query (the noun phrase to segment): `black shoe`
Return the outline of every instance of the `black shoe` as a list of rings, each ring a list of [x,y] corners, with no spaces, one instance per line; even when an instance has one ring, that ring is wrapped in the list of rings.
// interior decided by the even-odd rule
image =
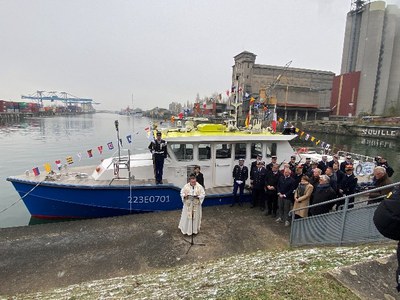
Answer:
[[[229,206],[232,207],[236,204],[234,203],[233,203]]]
[[[251,204],[250,208],[254,208],[256,206],[252,205]]]

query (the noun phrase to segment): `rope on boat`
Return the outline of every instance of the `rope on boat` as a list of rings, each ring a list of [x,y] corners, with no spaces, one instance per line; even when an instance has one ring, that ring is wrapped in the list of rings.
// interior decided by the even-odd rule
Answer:
[[[45,181],[41,181],[39,182],[30,190],[24,195],[21,197],[16,201],[7,207],[0,211],[0,214],[6,211],[11,208],[11,207],[15,205],[28,195],[42,183]]]

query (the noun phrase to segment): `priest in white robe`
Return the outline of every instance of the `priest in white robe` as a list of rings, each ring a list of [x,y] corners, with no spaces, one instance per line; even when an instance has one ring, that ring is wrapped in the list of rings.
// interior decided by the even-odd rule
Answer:
[[[205,196],[205,191],[202,185],[197,183],[195,174],[191,174],[189,177],[189,182],[182,188],[180,193],[183,204],[183,207],[181,217],[178,228],[180,229],[183,234],[191,235],[199,232],[201,224],[202,214],[202,204],[204,200]]]

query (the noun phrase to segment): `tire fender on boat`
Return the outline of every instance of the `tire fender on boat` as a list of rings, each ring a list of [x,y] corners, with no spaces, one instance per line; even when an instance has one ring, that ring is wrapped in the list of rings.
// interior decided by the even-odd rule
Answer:
[[[362,164],[360,162],[355,169],[355,174],[358,175],[362,175],[360,176],[364,175],[363,170]]]

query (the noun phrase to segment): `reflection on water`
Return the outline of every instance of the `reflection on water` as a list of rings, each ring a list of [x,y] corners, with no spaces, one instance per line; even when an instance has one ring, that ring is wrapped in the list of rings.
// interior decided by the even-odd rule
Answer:
[[[400,161],[400,141],[394,140],[390,140],[369,138],[352,136],[325,134],[319,134],[316,138],[323,140],[331,145],[332,153],[335,153],[339,151],[345,151],[365,155],[372,157],[381,156],[387,159],[388,163],[392,166],[395,171],[394,175],[392,177],[393,181],[400,181],[400,166],[397,161]],[[296,138],[292,143],[293,146],[298,147],[316,147],[316,150],[320,149],[314,143]]]
[[[13,206],[11,205],[17,202],[19,198],[11,183],[5,180],[9,176],[21,174],[37,166],[43,172],[45,163],[50,163],[53,169],[57,168],[54,161],[60,160],[65,164],[67,156],[73,156],[73,166],[96,165],[103,159],[112,155],[115,150],[108,150],[107,143],[113,141],[114,147],[118,145],[114,121],[118,119],[120,134],[124,148],[129,148],[132,153],[140,153],[147,150],[148,141],[147,134],[144,129],[149,126],[149,120],[145,118],[136,118],[111,114],[92,114],[88,115],[39,118],[30,118],[17,123],[10,123],[0,126],[0,176],[0,211],[9,207],[5,212],[0,214],[0,227],[21,226],[38,222],[35,220],[30,220],[30,216],[22,201]],[[87,154],[88,149],[93,149],[93,157],[89,158]],[[103,153],[99,154],[98,146],[103,146]],[[130,144],[127,140],[128,135],[132,137]]]

